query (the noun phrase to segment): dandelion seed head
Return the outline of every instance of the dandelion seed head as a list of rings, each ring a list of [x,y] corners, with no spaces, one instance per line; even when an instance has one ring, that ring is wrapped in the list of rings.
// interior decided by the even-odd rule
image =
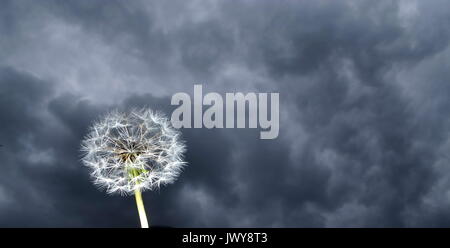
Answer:
[[[83,164],[91,169],[91,174],[94,183],[101,188],[105,188],[108,193],[133,194],[135,190],[143,191],[156,189],[163,185],[169,184],[175,181],[182,169],[186,164],[183,159],[185,148],[180,132],[172,127],[168,119],[164,116],[147,109],[133,111],[126,113],[115,111],[108,114],[102,119],[92,125],[87,136],[83,140],[81,146]]]

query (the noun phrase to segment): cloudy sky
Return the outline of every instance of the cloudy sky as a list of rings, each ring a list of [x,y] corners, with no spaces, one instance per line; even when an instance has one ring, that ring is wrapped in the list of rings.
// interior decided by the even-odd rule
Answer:
[[[138,218],[133,197],[109,196],[91,184],[88,170],[80,164],[80,142],[92,121],[113,108],[148,107],[171,114],[170,98],[176,92],[193,93],[193,84],[202,83],[204,92],[280,92],[280,136],[273,140],[259,140],[259,129],[181,129],[188,148],[186,158],[189,165],[176,183],[157,191],[143,194],[151,225],[183,227],[450,227],[450,20],[450,9],[446,0],[371,1],[306,1],[92,1],[4,1],[0,2],[0,145],[0,227],[138,227]]]

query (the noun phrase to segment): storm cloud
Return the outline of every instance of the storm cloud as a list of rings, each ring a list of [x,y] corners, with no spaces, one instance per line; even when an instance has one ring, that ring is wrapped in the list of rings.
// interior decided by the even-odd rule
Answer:
[[[450,225],[450,117],[450,11],[445,0],[418,1],[60,1],[5,1],[0,4],[0,145],[0,227],[137,227],[138,220],[133,197],[109,196],[91,184],[88,170],[80,164],[80,142],[92,122],[109,110],[148,107],[171,115],[170,97],[177,92],[193,93],[193,84],[202,84],[205,92],[280,92],[280,136],[273,140],[260,140],[257,129],[181,129],[187,145],[186,159],[188,165],[176,183],[156,191],[143,194],[152,225],[182,227],[446,227]]]

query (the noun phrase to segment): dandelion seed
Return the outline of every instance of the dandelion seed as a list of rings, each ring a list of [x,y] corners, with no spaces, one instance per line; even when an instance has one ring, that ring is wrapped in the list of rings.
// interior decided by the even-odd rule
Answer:
[[[180,132],[173,128],[163,115],[145,109],[143,110],[134,110],[128,113],[123,113],[116,111],[110,113],[91,127],[89,132],[82,142],[81,149],[83,156],[82,160],[83,164],[91,169],[91,174],[94,183],[101,188],[105,188],[108,194],[117,193],[123,195],[135,195],[139,215],[142,227],[149,227],[142,199],[141,191],[156,189],[163,185],[169,184],[174,182],[183,168],[186,164],[183,160],[183,155],[186,147],[180,138]]]

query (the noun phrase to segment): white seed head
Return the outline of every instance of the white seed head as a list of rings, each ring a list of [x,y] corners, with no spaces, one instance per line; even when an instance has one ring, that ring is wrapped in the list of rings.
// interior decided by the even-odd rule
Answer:
[[[186,147],[180,138],[180,132],[173,128],[167,118],[160,114],[145,109],[143,110],[134,110],[128,113],[123,113],[116,111],[110,113],[91,127],[89,133],[82,142],[81,149],[83,153],[82,163],[91,169],[91,175],[95,184],[102,188],[106,188],[107,193],[133,194],[135,190],[143,191],[156,189],[163,185],[174,182],[183,168],[186,164],[183,160],[183,155]]]

